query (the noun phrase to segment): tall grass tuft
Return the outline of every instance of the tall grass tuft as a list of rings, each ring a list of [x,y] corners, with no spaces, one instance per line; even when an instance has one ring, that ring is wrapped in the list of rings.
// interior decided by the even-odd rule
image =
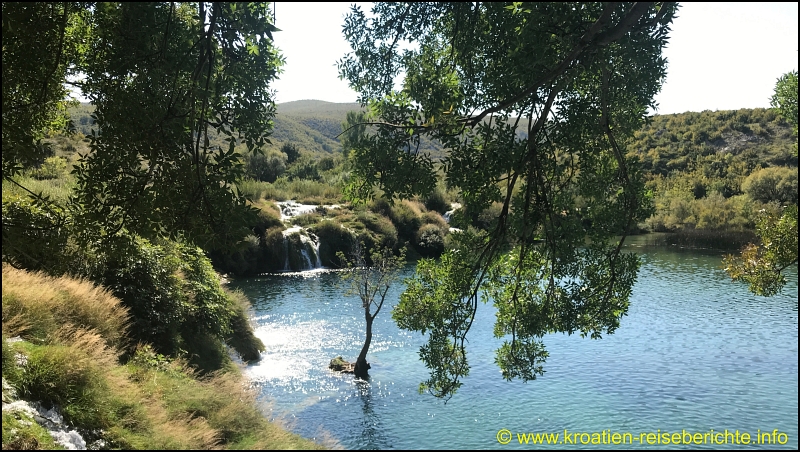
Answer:
[[[53,334],[66,325],[87,330],[95,330],[105,341],[106,346],[113,348],[125,345],[127,325],[129,318],[128,310],[107,290],[88,282],[66,277],[51,277],[38,273],[31,273],[16,269],[4,262],[2,270],[2,322],[3,334],[10,336],[19,336],[31,340],[41,340]]]
[[[123,343],[126,314],[120,303],[104,290],[84,281],[48,277],[37,273],[28,273],[3,265],[3,377],[16,391],[4,392],[4,400],[14,392],[26,400],[38,400],[49,406],[58,406],[68,423],[83,432],[94,431],[111,449],[192,449],[245,448],[296,449],[321,448],[318,444],[288,432],[278,424],[267,421],[256,402],[256,393],[246,385],[238,371],[214,372],[202,377],[183,360],[171,360],[155,352],[151,345],[138,346],[126,364],[119,364],[119,345]],[[3,411],[3,447],[53,448],[56,444],[46,441],[48,434],[10,426],[21,426],[21,419]],[[244,313],[246,308],[244,296],[225,294],[238,301],[238,311]],[[28,340],[9,344],[6,339],[7,334],[20,334]],[[17,365],[18,356],[26,365]]]

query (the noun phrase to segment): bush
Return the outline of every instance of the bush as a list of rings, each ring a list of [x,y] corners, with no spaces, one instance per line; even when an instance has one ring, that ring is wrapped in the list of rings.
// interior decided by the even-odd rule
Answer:
[[[430,211],[423,214],[421,219],[424,225],[430,224],[435,225],[444,230],[449,230],[449,225],[444,219],[442,215],[435,211]]]
[[[796,204],[798,200],[798,173],[797,168],[779,167],[769,167],[755,172],[748,176],[742,185],[742,190],[753,199],[764,203],[777,202],[784,204]]]
[[[253,276],[263,271],[263,254],[260,246],[263,238],[255,235],[249,235],[245,239],[236,249],[230,250],[219,250],[211,252],[210,256],[215,266],[220,272],[237,276]]]
[[[398,203],[391,207],[389,214],[389,218],[391,219],[397,230],[399,240],[406,242],[412,242],[422,223],[421,219],[410,206],[404,203]]]
[[[309,157],[302,157],[289,167],[286,173],[289,180],[295,180],[300,179],[317,181],[320,179],[319,170],[316,162]]]
[[[375,198],[369,203],[368,208],[372,212],[388,217],[390,216],[392,207],[388,200],[384,198]]]
[[[280,151],[287,156],[287,160],[288,164],[292,164],[300,158],[300,150],[294,144],[290,143],[286,143],[281,146]]]
[[[431,258],[439,257],[444,251],[445,241],[445,232],[439,226],[432,224],[424,224],[419,230],[416,235],[414,243],[418,252],[422,257]]]
[[[67,214],[56,206],[41,203],[22,196],[14,195],[3,196],[2,214],[3,222],[2,249],[3,262],[12,261],[15,266],[31,270],[46,270],[56,274],[63,263],[62,254],[67,244],[70,219]]]
[[[99,264],[92,275],[94,280],[106,286],[129,308],[132,315],[132,339],[153,344],[159,353],[175,356],[187,353],[192,364],[196,364],[204,371],[215,370],[227,362],[222,339],[231,333],[230,323],[234,308],[222,290],[219,280],[208,259],[199,248],[188,244],[163,240],[154,244],[140,237],[123,235],[116,238],[104,247]]]
[[[279,210],[275,204],[269,202],[262,201],[253,205],[259,209],[257,217],[257,222],[252,228],[255,235],[262,239],[267,230],[274,228],[283,228],[283,223],[281,220],[281,215]]]
[[[322,265],[326,267],[340,268],[346,265],[338,258],[337,253],[342,252],[347,256],[351,252],[354,241],[353,234],[338,223],[328,220],[324,220],[311,228],[313,232],[317,235],[320,241],[320,245],[319,249]]]
[[[234,311],[231,321],[232,332],[227,338],[227,342],[240,356],[243,361],[247,363],[253,362],[260,359],[260,352],[264,351],[265,347],[262,341],[255,336],[248,315],[250,308],[250,303],[246,296],[240,291],[226,292],[234,307]]]
[[[32,171],[31,176],[38,180],[53,179],[58,179],[66,177],[68,173],[67,164],[67,160],[61,157],[53,156],[45,159],[41,166],[39,168]]]
[[[443,214],[449,210],[450,210],[450,203],[447,201],[443,190],[437,189],[434,191],[424,199],[424,204],[427,210],[437,212]]]
[[[395,249],[398,242],[398,231],[391,221],[387,218],[367,211],[363,211],[358,214],[356,218],[360,222],[365,226],[367,230],[373,232],[367,241],[375,244],[382,248],[386,248]],[[365,251],[368,258],[372,250],[368,247]]]
[[[273,150],[269,150],[263,155],[256,152],[252,153],[247,160],[246,167],[246,171],[249,176],[256,180],[272,183],[286,171],[288,158],[286,154]]]

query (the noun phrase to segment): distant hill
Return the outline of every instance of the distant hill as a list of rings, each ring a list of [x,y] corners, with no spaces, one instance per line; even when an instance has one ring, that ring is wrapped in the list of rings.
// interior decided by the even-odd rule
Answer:
[[[647,173],[666,175],[675,171],[681,172],[692,169],[702,161],[717,160],[729,153],[734,160],[749,160],[764,165],[797,166],[797,158],[792,153],[794,141],[790,126],[772,110],[760,109],[743,109],[731,111],[709,111],[653,116],[628,146],[628,152],[639,157]],[[285,143],[292,143],[305,152],[320,157],[341,152],[341,146],[337,137],[342,131],[341,124],[345,121],[347,112],[362,109],[358,103],[335,103],[316,100],[302,100],[278,104],[271,137],[272,147],[278,148]],[[93,107],[87,103],[69,110],[77,130],[88,136],[92,127],[91,114]],[[421,148],[435,157],[442,157],[445,153],[437,143],[423,141]]]
[[[653,116],[641,130],[636,132],[628,147],[628,153],[638,156],[646,173],[665,176],[672,173],[694,170],[702,166],[727,166],[737,162],[745,162],[751,171],[755,165],[768,166],[797,166],[798,160],[793,150],[796,139],[793,135],[791,126],[773,110],[758,108],[752,109],[693,112]]]
[[[293,143],[301,149],[314,154],[328,154],[341,152],[341,146],[337,137],[342,131],[341,125],[345,120],[348,112],[362,109],[358,103],[335,103],[316,100],[302,100],[278,104],[274,127],[270,140],[278,148],[284,143]]]

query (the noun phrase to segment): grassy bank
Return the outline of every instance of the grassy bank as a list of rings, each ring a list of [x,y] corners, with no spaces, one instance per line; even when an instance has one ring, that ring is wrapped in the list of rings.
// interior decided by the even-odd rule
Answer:
[[[3,264],[2,309],[3,354],[2,369],[4,402],[16,399],[41,402],[47,408],[57,406],[67,423],[80,432],[88,443],[100,440],[109,448],[152,449],[197,449],[220,448],[243,449],[291,449],[322,448],[318,444],[288,432],[282,426],[267,421],[257,403],[256,395],[236,369],[215,372],[201,377],[179,359],[170,360],[156,353],[148,344],[138,344],[133,355],[123,363],[120,358],[128,338],[129,312],[109,291],[87,282],[65,277],[56,278],[18,270]],[[50,448],[55,445],[42,429],[26,420],[23,414],[3,411],[3,448]],[[22,337],[22,341],[7,343],[8,337]]]

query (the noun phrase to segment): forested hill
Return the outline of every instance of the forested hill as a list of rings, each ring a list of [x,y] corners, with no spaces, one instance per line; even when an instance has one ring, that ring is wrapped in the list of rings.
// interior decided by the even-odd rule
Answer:
[[[794,152],[796,140],[788,123],[773,110],[760,108],[720,111],[687,112],[681,114],[655,115],[643,129],[636,133],[633,142],[628,145],[629,154],[638,155],[647,173],[665,176],[671,173],[690,171],[706,166],[721,167],[741,162],[752,169],[755,165],[768,166],[797,166],[797,157]]]
[[[629,152],[638,155],[647,173],[666,176],[671,173],[690,171],[704,165],[743,162],[752,169],[755,165],[768,166],[797,166],[797,158],[794,154],[792,131],[787,122],[773,111],[765,109],[743,109],[730,111],[709,111],[653,116],[645,127],[637,133],[628,147]],[[270,139],[276,149],[289,142],[307,153],[321,155],[341,152],[341,147],[337,138],[348,111],[360,110],[358,103],[334,103],[316,100],[302,100],[278,104],[273,133]],[[92,106],[83,104],[71,110],[73,121],[80,132],[90,134]],[[434,144],[428,144],[434,154],[441,152]]]
[[[337,137],[342,131],[341,125],[345,120],[347,112],[362,109],[358,103],[335,103],[316,100],[303,100],[278,104],[277,109],[277,115],[274,124],[273,135],[269,138],[278,149],[283,143],[291,143],[308,152],[316,154],[321,153],[327,154],[341,152],[341,147]]]

